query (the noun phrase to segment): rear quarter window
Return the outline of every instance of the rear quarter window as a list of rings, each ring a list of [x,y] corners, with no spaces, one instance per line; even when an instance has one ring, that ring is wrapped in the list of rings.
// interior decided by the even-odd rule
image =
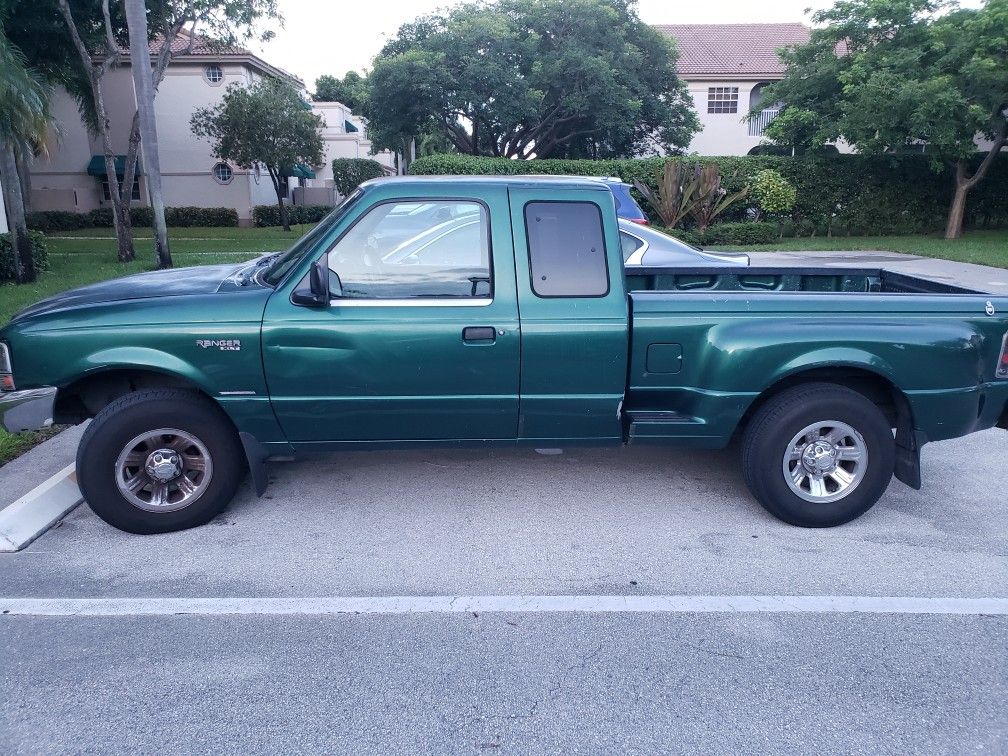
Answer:
[[[528,202],[524,210],[532,290],[539,297],[602,297],[609,293],[609,281],[601,209],[592,202]]]

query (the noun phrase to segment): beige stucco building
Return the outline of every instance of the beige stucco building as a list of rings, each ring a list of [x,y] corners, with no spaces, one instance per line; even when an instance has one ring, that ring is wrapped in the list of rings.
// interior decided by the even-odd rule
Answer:
[[[705,155],[745,155],[764,142],[763,131],[779,111],[777,104],[763,102],[762,92],[767,85],[783,77],[785,69],[777,54],[779,48],[809,42],[810,29],[802,23],[755,23],[751,24],[682,24],[656,25],[656,29],[675,40],[679,51],[678,74],[686,82],[702,127],[690,143],[687,152]],[[761,106],[760,116],[750,123],[744,118],[751,109]],[[849,151],[846,145],[837,145],[843,151]]]
[[[196,108],[215,105],[230,84],[250,85],[264,76],[279,76],[303,91],[303,81],[241,48],[215,49],[198,38],[190,51],[188,37],[181,36],[172,44],[178,51],[167,68],[155,100],[162,181],[166,206],[234,207],[242,221],[249,222],[253,206],[276,203],[274,188],[265,170],[245,170],[215,159],[209,143],[192,135],[189,119]],[[31,202],[33,210],[66,210],[82,212],[111,205],[102,158],[101,140],[86,131],[73,98],[62,89],[53,96],[52,108],[62,134],[51,138],[47,157],[36,159],[31,167]],[[312,108],[325,118],[325,166],[316,166],[315,178],[291,178],[289,196],[294,200],[326,204],[336,200],[332,188],[331,161],[334,157],[367,157],[371,147],[363,121],[339,103],[319,103]],[[123,55],[123,63],[105,75],[105,99],[111,122],[112,147],[117,155],[125,154],[136,103],[128,55]],[[146,181],[141,159],[140,174],[133,188],[133,204],[148,205]],[[391,154],[372,156],[387,166],[394,165]],[[161,43],[152,43],[152,55]],[[306,185],[308,191],[295,191]]]

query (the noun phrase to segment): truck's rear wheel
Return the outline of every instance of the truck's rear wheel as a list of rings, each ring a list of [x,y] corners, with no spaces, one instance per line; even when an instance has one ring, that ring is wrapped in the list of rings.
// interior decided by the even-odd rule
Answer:
[[[204,524],[221,512],[232,498],[244,474],[245,465],[236,431],[221,410],[206,398],[193,392],[173,388],[133,392],[109,404],[95,417],[82,438],[77,455],[77,474],[81,491],[94,512],[111,525],[128,532],[146,534],[175,531]]]
[[[878,407],[861,394],[833,384],[815,383],[789,389],[770,400],[756,412],[745,433],[742,452],[743,473],[750,491],[767,511],[785,522],[804,527],[827,527],[843,524],[858,517],[875,504],[885,491],[893,475],[895,454],[894,441],[889,422]]]

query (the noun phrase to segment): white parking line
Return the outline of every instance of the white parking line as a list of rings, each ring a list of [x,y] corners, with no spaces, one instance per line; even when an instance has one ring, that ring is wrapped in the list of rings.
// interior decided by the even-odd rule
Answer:
[[[306,615],[367,614],[548,613],[844,613],[966,615],[1008,615],[1008,598],[820,596],[413,596],[385,597],[191,598],[0,598],[0,614],[13,615],[98,617],[193,615]]]

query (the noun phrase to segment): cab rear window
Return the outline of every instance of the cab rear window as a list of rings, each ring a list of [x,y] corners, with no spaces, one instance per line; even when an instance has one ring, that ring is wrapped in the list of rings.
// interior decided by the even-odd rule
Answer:
[[[593,202],[528,202],[524,210],[532,289],[539,297],[600,297],[608,294],[609,282],[601,210]]]

